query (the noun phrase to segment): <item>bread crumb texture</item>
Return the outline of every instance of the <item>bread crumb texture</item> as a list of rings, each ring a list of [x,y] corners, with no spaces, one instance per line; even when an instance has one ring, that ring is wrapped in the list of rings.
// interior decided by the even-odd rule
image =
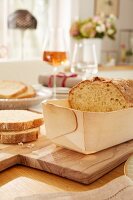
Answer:
[[[21,142],[22,143],[34,141],[38,139],[39,132],[39,128],[32,128],[34,129],[30,129],[22,131],[16,131],[16,132],[14,131],[0,132],[0,143],[9,144],[17,144]]]
[[[107,79],[96,77],[95,77],[91,80],[86,80],[81,82],[70,90],[68,99],[71,107],[72,108],[77,110],[95,112],[106,112],[118,110],[126,108],[133,107],[133,80],[119,80]]]

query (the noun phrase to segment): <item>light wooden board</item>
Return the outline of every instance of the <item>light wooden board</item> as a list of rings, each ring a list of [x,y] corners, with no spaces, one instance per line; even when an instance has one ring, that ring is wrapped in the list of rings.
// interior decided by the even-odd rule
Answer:
[[[61,147],[57,147],[56,145],[51,143],[50,141],[46,139],[45,135],[41,135],[37,141],[31,143],[35,146],[32,148],[28,148],[26,143],[23,147],[16,145],[8,145],[0,144],[0,171],[5,169],[16,164],[20,164],[31,167],[35,168],[67,178],[81,183],[88,184],[96,180],[126,160],[133,151],[133,140],[113,147],[97,153],[90,155],[86,155],[66,149]]]

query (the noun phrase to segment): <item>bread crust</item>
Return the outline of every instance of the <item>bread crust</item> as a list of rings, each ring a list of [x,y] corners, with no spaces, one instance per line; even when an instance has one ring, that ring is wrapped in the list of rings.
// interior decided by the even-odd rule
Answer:
[[[124,98],[126,102],[128,108],[129,107],[133,107],[133,80],[116,79],[111,79],[99,77],[95,77],[90,80],[86,80],[79,83],[70,90],[69,93],[68,100],[71,107],[72,107],[71,101],[71,97],[76,88],[80,88],[78,87],[82,85],[80,84],[89,84],[94,82],[98,82],[96,83],[99,84],[102,82],[108,83],[112,83],[119,91]]]
[[[121,93],[125,99],[128,105],[132,107],[133,105],[133,80],[117,79],[107,79],[99,77],[94,77],[92,80],[92,82],[97,81],[109,83],[112,83]]]
[[[22,110],[1,110],[0,113],[0,131],[20,131],[35,128],[41,126],[44,122],[43,115],[41,114],[35,113],[30,111]],[[21,120],[22,115],[23,116],[25,116],[25,119],[23,120]],[[6,121],[6,117],[8,117],[8,121]],[[3,118],[2,116],[3,114]]]
[[[18,99],[27,98],[31,98],[36,96],[36,92],[34,88],[30,85],[29,86],[28,84],[27,89],[25,92],[15,96],[14,98],[20,98]]]
[[[128,104],[129,104],[129,107],[133,107],[133,80],[113,80],[112,83],[116,86],[123,96]]]
[[[0,98],[8,98],[6,99],[11,98],[13,98],[22,93],[26,91],[27,90],[27,86],[23,83],[18,81],[8,80],[0,80]],[[5,90],[8,89],[6,90],[10,90],[10,87],[11,85],[11,88],[14,87],[14,92],[12,88],[11,90],[13,91],[9,93],[11,94],[2,94],[1,88],[3,91],[4,83],[5,85]],[[15,87],[17,86],[18,88],[16,89]]]
[[[5,132],[0,132],[0,143],[7,144],[17,144],[21,142],[24,143],[34,141],[38,139],[39,129],[40,128],[33,128],[35,129],[30,129],[23,131],[19,131],[17,132],[13,131],[9,132],[11,131]]]

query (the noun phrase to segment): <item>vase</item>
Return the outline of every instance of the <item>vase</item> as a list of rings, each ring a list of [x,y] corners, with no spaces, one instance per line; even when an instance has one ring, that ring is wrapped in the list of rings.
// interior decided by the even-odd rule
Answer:
[[[95,47],[97,62],[99,64],[101,64],[101,59],[102,45],[102,39],[97,38],[93,38],[91,39],[83,39],[84,47],[84,52],[85,56],[84,54],[85,57],[89,56],[89,46],[92,46],[94,43]]]
[[[81,39],[82,40],[77,40],[74,45],[72,56],[71,68],[71,72],[76,73],[83,78],[81,79],[84,80],[85,80],[89,78],[93,75],[95,75],[98,71],[98,62],[96,50],[96,47],[93,40],[91,43],[91,39],[89,42],[89,40]]]

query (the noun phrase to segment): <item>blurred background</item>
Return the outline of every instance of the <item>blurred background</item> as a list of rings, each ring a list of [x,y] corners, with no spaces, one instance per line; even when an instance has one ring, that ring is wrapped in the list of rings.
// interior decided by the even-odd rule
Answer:
[[[65,29],[65,35],[70,52],[72,52],[73,44],[74,39],[70,35],[70,28],[74,21],[81,20],[100,15],[101,13],[106,15],[112,14],[116,19],[115,23],[116,29],[116,34],[114,40],[107,37],[102,38],[102,42],[101,47],[102,49],[101,54],[100,65],[108,65],[106,66],[115,65],[133,65],[133,11],[133,0],[27,0],[0,0],[0,5],[0,61],[19,60],[41,60],[41,55],[42,45],[45,38],[48,27],[61,27]]]

